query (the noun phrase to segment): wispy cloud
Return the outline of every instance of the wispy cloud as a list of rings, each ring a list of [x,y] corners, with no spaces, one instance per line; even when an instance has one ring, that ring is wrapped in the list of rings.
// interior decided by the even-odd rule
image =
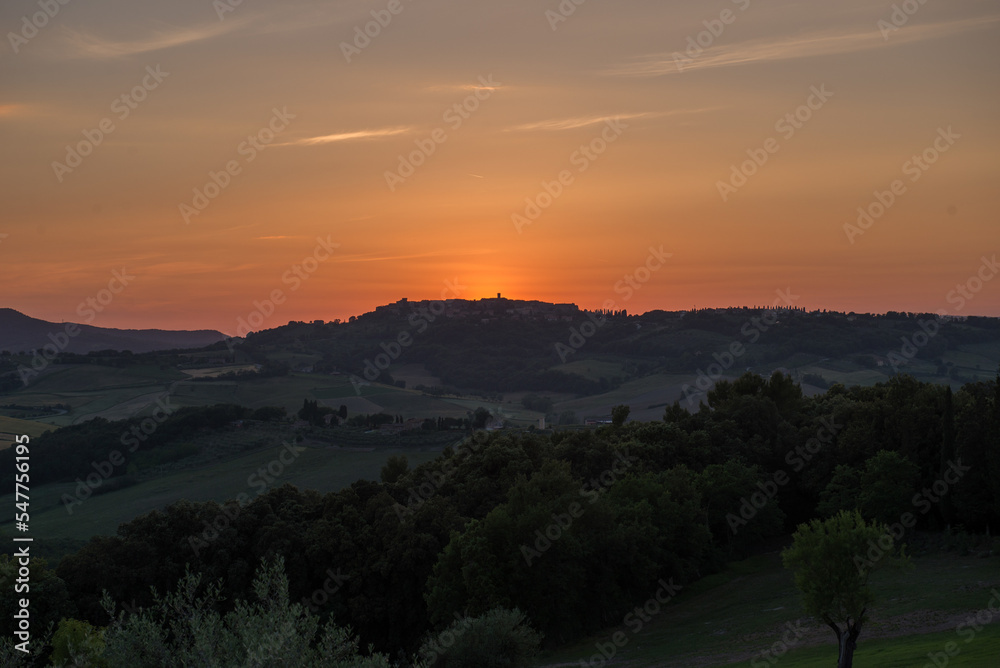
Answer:
[[[485,85],[491,82],[475,84],[446,84],[430,86],[425,89],[434,92],[446,91],[457,92],[469,91],[473,92],[479,90],[492,91],[498,90],[502,88],[507,91],[511,86],[497,82],[497,85]]]
[[[109,59],[160,50],[210,39],[243,28],[249,21],[234,18],[229,21],[208,23],[196,26],[179,28],[173,27],[160,31],[140,39],[119,41],[104,38],[89,32],[63,27],[63,37],[73,56],[96,59]]]
[[[720,107],[706,107],[694,109],[677,109],[658,112],[645,112],[599,115],[558,119],[552,119],[522,124],[507,128],[506,131],[561,131],[575,129],[603,123],[608,121],[671,116],[685,114],[692,114],[716,110]]]
[[[315,145],[355,140],[374,139],[402,134],[413,130],[408,126],[401,126],[372,130],[364,130],[332,134],[308,138],[301,139],[291,142],[280,144],[285,146],[294,145]]]
[[[974,29],[986,27],[1000,20],[1000,15],[928,24],[907,26],[890,34],[887,41],[875,27],[847,32],[821,32],[777,40],[757,40],[713,47],[690,59],[683,52],[658,53],[642,57],[635,62],[607,69],[604,74],[635,77],[668,75],[699,69],[706,69],[820,56],[851,53],[905,44],[948,36]]]
[[[508,131],[533,131],[537,130],[558,131],[574,129],[602,123],[612,120],[625,120],[650,116],[655,114],[649,112],[633,113],[589,116],[547,120],[523,124],[507,128]]]

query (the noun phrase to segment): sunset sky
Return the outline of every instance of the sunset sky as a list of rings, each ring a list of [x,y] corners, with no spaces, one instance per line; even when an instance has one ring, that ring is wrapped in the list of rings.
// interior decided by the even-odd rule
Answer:
[[[558,0],[321,2],[305,0],[70,1],[45,15],[37,0],[11,0],[0,6],[0,133],[4,158],[0,164],[0,304],[49,321],[81,321],[77,307],[109,285],[115,271],[132,276],[90,324],[108,327],[214,328],[227,333],[278,290],[282,299],[263,327],[297,320],[346,318],[399,299],[438,299],[449,281],[468,300],[496,295],[600,307],[609,299],[630,311],[774,303],[777,290],[791,290],[799,307],[878,312],[893,310],[1000,316],[1000,281],[987,261],[1000,252],[1000,8],[994,0],[909,0],[905,3],[858,1],[721,0],[694,2],[588,0],[563,17]],[[652,249],[671,255],[657,271],[641,270],[630,299],[619,282],[647,263]],[[864,229],[856,227],[859,207],[879,213],[876,190],[889,206]],[[970,293],[958,307],[956,285]]]

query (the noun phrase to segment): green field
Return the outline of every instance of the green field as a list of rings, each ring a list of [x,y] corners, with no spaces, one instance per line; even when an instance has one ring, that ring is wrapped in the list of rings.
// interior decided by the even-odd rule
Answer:
[[[358,480],[379,480],[382,466],[391,455],[405,454],[411,468],[434,459],[447,446],[458,442],[462,436],[443,432],[413,433],[399,438],[344,429],[328,431],[318,437],[308,434],[306,440],[295,446],[298,456],[286,466],[274,463],[294,435],[287,427],[269,426],[254,430],[240,430],[207,436],[197,442],[203,452],[186,460],[142,471],[137,484],[115,491],[86,497],[85,487],[80,496],[82,504],[73,503],[78,483],[55,483],[31,487],[31,526],[33,535],[40,540],[85,540],[96,534],[113,535],[120,524],[155,509],[159,509],[179,500],[223,502],[244,493],[252,497],[285,483],[322,492],[338,491]],[[0,497],[0,504],[13,508],[13,493]],[[11,531],[12,518],[0,524],[0,529]],[[275,468],[266,476],[270,464]]]
[[[791,649],[780,658],[780,666],[825,667],[836,665],[837,649],[835,636],[830,628],[806,616],[789,572],[783,569],[777,552],[734,563],[724,572],[700,580],[685,589],[636,633],[624,623],[589,639],[543,655],[540,666],[578,666],[598,654],[597,642],[606,648],[613,632],[624,631],[627,641],[606,665],[650,668],[655,667],[732,666],[771,665],[762,654],[782,639],[790,623],[801,632]],[[955,630],[970,615],[986,608],[1000,586],[1000,556],[986,558],[940,554],[912,558],[913,569],[886,569],[873,575],[872,587],[879,601],[859,639],[854,665],[859,668],[893,666],[922,668],[928,660],[927,653],[943,651],[947,642],[954,641],[962,651],[947,665],[986,667],[998,665],[1000,654],[1000,614],[993,615],[991,621],[969,642]]]

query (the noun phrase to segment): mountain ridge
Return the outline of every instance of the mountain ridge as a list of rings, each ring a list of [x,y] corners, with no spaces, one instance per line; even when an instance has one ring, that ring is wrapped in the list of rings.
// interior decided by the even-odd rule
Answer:
[[[135,353],[181,348],[198,348],[227,339],[226,335],[215,330],[203,329],[197,330],[131,329],[108,328],[79,323],[56,323],[32,317],[12,308],[0,307],[0,350],[8,350],[12,352],[27,351],[54,347],[59,352],[68,352],[81,354],[101,350],[129,350]]]

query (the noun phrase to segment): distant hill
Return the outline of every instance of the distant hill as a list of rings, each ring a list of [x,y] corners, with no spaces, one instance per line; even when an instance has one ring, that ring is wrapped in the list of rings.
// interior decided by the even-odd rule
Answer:
[[[178,331],[154,329],[137,330],[104,328],[87,325],[77,325],[79,331],[76,336],[66,336],[68,323],[54,323],[34,318],[9,308],[0,308],[0,350],[17,352],[43,348],[46,344],[55,344],[61,351],[81,354],[102,350],[129,350],[135,353],[182,348],[198,348],[226,339],[226,335],[214,330]]]
[[[696,410],[716,380],[737,378],[748,371],[766,378],[778,369],[794,378],[809,396],[835,384],[873,386],[903,372],[920,381],[959,387],[996,378],[1000,354],[1000,318],[974,317],[937,320],[935,315],[895,312],[877,315],[760,307],[629,314],[624,311],[587,312],[572,304],[487,299],[434,302],[401,300],[345,321],[295,321],[230,342],[220,333],[104,330],[86,327],[54,361],[26,377],[22,369],[37,366],[31,354],[18,354],[65,336],[65,325],[39,321],[9,310],[0,310],[0,351],[11,350],[13,356],[0,356],[0,414],[65,426],[98,417],[113,419],[150,414],[164,393],[182,399],[183,405],[237,404],[252,408],[279,406],[294,414],[308,400],[355,414],[385,413],[410,418],[462,418],[480,406],[490,406],[523,426],[545,417],[548,424],[576,424],[609,418],[612,406],[629,404],[633,420],[658,420],[678,398],[685,409]],[[94,354],[111,348],[131,349],[134,355]]]
[[[891,312],[879,315],[773,307],[739,307],[677,312],[584,311],[575,305],[488,298],[476,301],[457,299],[433,302],[401,300],[343,322],[296,322],[248,335],[240,349],[258,360],[310,354],[313,372],[339,371],[392,386],[402,365],[423,365],[437,387],[409,384],[406,388],[448,393],[541,391],[588,395],[603,394],[630,381],[656,374],[673,374],[706,381],[750,371],[768,376],[777,368],[793,373],[796,379],[822,389],[832,382],[869,385],[902,371],[927,381],[960,383],[993,378],[1000,360],[1000,318],[970,316],[939,319],[933,314]]]

